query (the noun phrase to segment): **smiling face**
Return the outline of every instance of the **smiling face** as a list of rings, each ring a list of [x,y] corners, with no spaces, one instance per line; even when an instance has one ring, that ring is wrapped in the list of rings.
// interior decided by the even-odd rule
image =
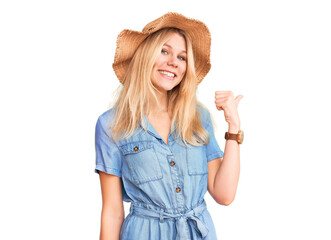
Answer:
[[[161,93],[165,93],[172,89],[180,83],[185,75],[187,66],[186,57],[187,52],[186,47],[186,42],[183,36],[178,33],[173,33],[170,37],[168,41],[163,45],[161,52],[156,61],[153,67],[151,79],[153,84]]]

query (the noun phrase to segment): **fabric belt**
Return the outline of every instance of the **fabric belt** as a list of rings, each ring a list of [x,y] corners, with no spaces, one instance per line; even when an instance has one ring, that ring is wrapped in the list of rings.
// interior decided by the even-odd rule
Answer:
[[[207,236],[208,232],[208,228],[205,226],[204,222],[199,219],[199,217],[202,213],[207,207],[204,200],[200,205],[184,213],[178,213],[174,214],[165,212],[164,209],[160,208],[153,209],[149,209],[144,206],[140,204],[136,204],[132,201],[130,208],[130,214],[138,216],[147,217],[152,218],[159,219],[162,224],[165,219],[174,219],[176,223],[176,229],[177,231],[176,240],[185,240],[190,239],[188,228],[188,224],[193,225],[193,229],[195,229],[198,234],[203,238]]]

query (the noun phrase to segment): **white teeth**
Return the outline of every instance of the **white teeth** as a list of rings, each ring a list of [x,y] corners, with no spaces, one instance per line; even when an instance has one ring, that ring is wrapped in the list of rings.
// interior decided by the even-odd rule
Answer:
[[[170,77],[175,77],[175,74],[169,72],[163,71],[158,71],[161,73]]]

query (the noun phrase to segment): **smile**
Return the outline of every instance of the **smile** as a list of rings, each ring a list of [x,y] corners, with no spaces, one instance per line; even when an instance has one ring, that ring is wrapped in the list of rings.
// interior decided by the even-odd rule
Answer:
[[[164,75],[172,78],[176,77],[176,74],[172,73],[167,71],[159,70],[160,73]]]

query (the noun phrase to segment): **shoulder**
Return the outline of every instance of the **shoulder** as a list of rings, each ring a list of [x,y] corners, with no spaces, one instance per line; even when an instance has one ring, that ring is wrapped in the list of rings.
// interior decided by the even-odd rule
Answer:
[[[98,121],[101,122],[102,125],[108,125],[110,120],[114,118],[115,114],[115,108],[110,108],[110,109],[104,112],[98,117]]]
[[[99,115],[96,126],[98,127],[96,128],[100,128],[104,130],[107,130],[107,134],[110,135],[110,128],[109,128],[111,124],[112,119],[114,119],[115,113],[115,109],[113,108],[110,109],[104,112],[100,115]]]

